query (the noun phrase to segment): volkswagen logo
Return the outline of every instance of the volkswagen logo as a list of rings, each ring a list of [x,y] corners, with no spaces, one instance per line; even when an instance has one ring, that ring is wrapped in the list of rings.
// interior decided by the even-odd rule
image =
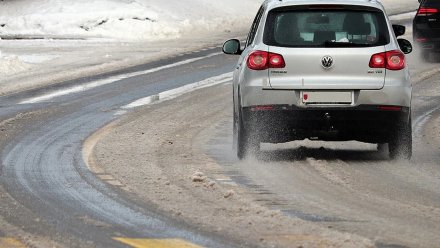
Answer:
[[[322,59],[322,66],[326,69],[328,69],[332,67],[333,63],[333,58],[330,56],[324,56]]]

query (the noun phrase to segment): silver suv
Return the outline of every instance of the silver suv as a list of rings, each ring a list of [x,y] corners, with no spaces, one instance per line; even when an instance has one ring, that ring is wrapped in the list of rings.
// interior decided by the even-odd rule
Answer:
[[[395,158],[410,159],[412,154],[411,101],[412,87],[409,73],[404,54],[412,52],[412,46],[408,40],[395,38],[405,33],[405,26],[391,25],[382,4],[374,0],[310,0],[267,0],[262,5],[255,18],[243,50],[238,39],[227,40],[222,48],[225,54],[241,55],[235,70],[233,82],[234,120],[234,142],[240,160],[250,153],[260,150],[260,142],[277,143],[306,139],[330,141],[343,141],[354,140],[382,145],[388,144],[390,157]]]

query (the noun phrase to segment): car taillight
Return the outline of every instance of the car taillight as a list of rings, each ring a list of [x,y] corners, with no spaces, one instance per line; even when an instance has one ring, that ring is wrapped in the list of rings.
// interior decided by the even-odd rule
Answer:
[[[265,70],[271,68],[284,68],[285,66],[285,62],[283,56],[279,54],[267,52],[265,51],[253,51],[249,56],[247,62],[248,68],[252,69],[253,70]]]
[[[394,51],[390,51],[376,54],[372,55],[371,59],[369,64],[370,68],[385,68],[391,70],[400,70],[404,68],[405,68],[405,57],[403,53],[397,50],[392,50]]]
[[[370,62],[369,64],[370,68],[385,68],[386,53],[380,53],[379,54],[375,54],[371,56]]]
[[[435,14],[439,12],[439,10],[435,8],[430,8],[422,7],[418,10],[417,15],[420,16],[427,16]]]
[[[401,111],[402,109],[402,107],[400,106],[378,106],[379,111],[380,110],[389,111]]]
[[[386,68],[390,70],[400,70],[404,68],[405,68],[405,57],[403,53],[399,51],[395,50],[396,51],[392,51],[386,52],[387,64]]]
[[[255,112],[258,111],[270,111],[275,109],[274,106],[270,105],[263,105],[259,106],[255,106],[251,108],[251,111]]]

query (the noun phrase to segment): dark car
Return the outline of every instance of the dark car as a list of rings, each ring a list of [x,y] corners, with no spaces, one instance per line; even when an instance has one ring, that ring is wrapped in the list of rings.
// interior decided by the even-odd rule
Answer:
[[[421,55],[424,60],[431,61],[432,53],[436,52],[440,52],[440,0],[419,0],[420,6],[415,17],[413,21],[413,32],[414,40],[419,46],[421,50]]]

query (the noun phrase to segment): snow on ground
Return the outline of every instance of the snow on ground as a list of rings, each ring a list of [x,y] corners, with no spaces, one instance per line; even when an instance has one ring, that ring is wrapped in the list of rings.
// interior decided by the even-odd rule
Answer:
[[[209,37],[213,38],[223,33],[225,38],[232,31],[248,29],[251,22],[262,0],[224,0],[220,1],[200,0],[80,0],[73,1],[66,0],[1,0],[0,5],[0,52],[3,51],[3,57],[0,53],[0,84],[21,73],[38,73],[36,67],[46,64],[46,70],[52,63],[65,64],[70,60],[79,65],[83,60],[86,66],[94,60],[94,64],[105,63],[112,59],[128,61],[128,58],[153,57],[160,53],[169,53],[176,50],[177,45],[180,40],[190,37],[195,44],[199,40]],[[39,45],[28,44],[33,42],[21,42],[13,38],[43,38],[48,42],[35,41]],[[156,46],[159,41],[167,41],[163,46],[170,46],[169,41],[175,41],[167,52],[164,47]],[[133,51],[130,55],[126,42],[132,43]],[[74,40],[86,40],[86,42],[64,42],[65,39]],[[191,47],[191,43],[187,42],[179,46],[185,50],[184,46]],[[147,46],[155,47],[154,51]],[[81,54],[74,50],[85,52]],[[64,47],[69,43],[71,47]],[[101,42],[103,47],[98,47]],[[27,47],[21,47],[25,43]],[[89,55],[89,59],[83,58]]]
[[[6,81],[13,85],[17,85],[21,75],[27,75],[29,80],[34,81],[37,76],[42,82],[44,75],[52,76],[52,81],[62,80],[62,76],[55,78],[55,74],[71,74],[79,68],[94,66],[101,70],[105,67],[114,67],[117,60],[121,68],[123,64],[131,65],[166,54],[170,55],[209,44],[220,44],[225,38],[235,38],[238,32],[248,30],[254,16],[263,0],[224,0],[220,1],[206,0],[80,0],[73,1],[64,0],[1,0],[0,5],[0,94],[4,93],[1,86]],[[382,0],[389,14],[401,13],[416,9],[418,4],[417,0]],[[12,38],[39,38],[44,40],[16,40]],[[90,70],[89,73],[97,73],[97,70]]]
[[[7,0],[0,2],[0,36],[7,37],[41,37],[64,38],[109,38],[121,40],[151,40],[176,39],[189,32],[200,31],[208,31],[215,32],[222,31],[243,23],[253,16],[261,1],[257,0],[242,0],[238,1],[232,0],[213,1],[205,0],[112,0],[78,0],[74,1],[66,0]]]
[[[221,32],[247,25],[249,21],[254,15],[262,0],[224,0],[220,1],[200,0],[80,0],[73,1],[67,0],[2,0],[0,4],[0,37],[29,37],[62,38],[107,38],[121,40],[140,40],[145,41],[169,39],[176,39],[184,35],[207,32]],[[417,0],[382,0],[386,7],[392,12],[399,12],[399,8],[409,5],[414,9],[417,5]]]
[[[19,59],[19,57],[15,56],[6,56],[2,57],[0,52],[0,74],[1,76],[5,76],[16,73],[26,70],[31,66],[27,64],[27,63]]]

